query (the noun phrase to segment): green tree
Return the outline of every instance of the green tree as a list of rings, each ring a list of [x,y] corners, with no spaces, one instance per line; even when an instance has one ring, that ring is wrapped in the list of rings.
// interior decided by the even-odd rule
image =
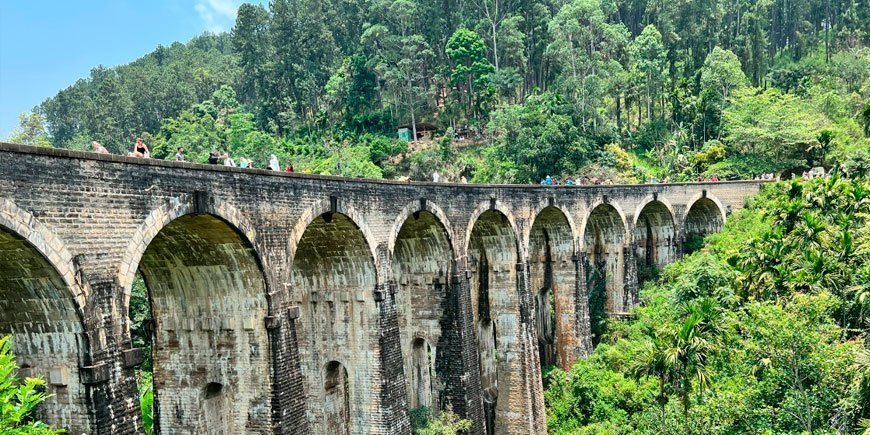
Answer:
[[[446,53],[454,64],[451,74],[451,84],[459,87],[459,95],[460,103],[466,107],[466,115],[470,118],[475,116],[482,111],[481,100],[487,94],[489,77],[495,70],[484,55],[485,45],[482,38],[476,33],[464,28],[460,28],[449,39],[446,46]]]
[[[556,87],[575,105],[580,118],[580,126],[585,131],[597,132],[605,121],[599,108],[604,106],[606,97],[615,93],[615,78],[621,75],[623,67],[619,60],[628,42],[629,34],[623,23],[613,23],[608,18],[613,12],[610,8],[613,4],[595,0],[575,0],[562,7],[551,22],[549,28],[552,39],[547,51],[557,71]]]
[[[743,73],[740,61],[734,53],[728,50],[723,49],[717,46],[713,50],[707,57],[701,70],[701,86],[702,92],[710,92],[715,94],[725,100],[727,100],[732,92],[746,86],[748,82],[744,73]]]
[[[525,183],[538,181],[548,175],[568,173],[585,163],[588,153],[589,145],[572,122],[568,105],[555,94],[546,93],[541,95],[530,96],[525,104],[505,106],[493,112],[489,128],[491,133],[496,139],[496,155],[499,160],[510,161],[517,172],[506,181]]]
[[[642,78],[643,87],[646,98],[647,119],[651,121],[654,116],[655,105],[663,93],[662,87],[665,76],[666,51],[663,44],[661,35],[654,25],[647,25],[639,36],[631,43],[629,48],[632,58],[632,64],[636,74]]]
[[[46,147],[52,146],[45,129],[45,123],[41,114],[34,111],[19,114],[19,126],[12,131],[8,139],[9,142],[27,145]]]

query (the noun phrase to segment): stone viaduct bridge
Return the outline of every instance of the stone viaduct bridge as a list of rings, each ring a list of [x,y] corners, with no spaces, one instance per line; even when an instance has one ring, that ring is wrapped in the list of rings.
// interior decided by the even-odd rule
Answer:
[[[510,186],[409,183],[288,174],[0,144],[0,334],[13,334],[13,346],[24,374],[46,378],[51,398],[40,407],[41,419],[81,435],[142,433],[136,374],[144,352],[132,346],[128,315],[132,284],[138,274],[145,281],[151,305],[156,429],[165,434],[409,434],[409,409],[424,406],[451,410],[473,421],[472,434],[545,434],[541,364],[555,364],[566,369],[591,351],[589,288],[597,288],[607,312],[622,315],[638,302],[638,277],[681,256],[687,241],[719,229],[728,215],[759,189],[759,182],[733,182],[583,187]]]

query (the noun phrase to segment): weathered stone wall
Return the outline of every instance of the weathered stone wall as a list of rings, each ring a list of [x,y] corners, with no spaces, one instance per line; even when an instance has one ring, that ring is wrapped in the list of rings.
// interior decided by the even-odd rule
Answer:
[[[131,347],[127,316],[132,279],[141,272],[153,299],[155,383],[159,429],[164,433],[409,433],[408,408],[420,405],[451,409],[475,422],[471,433],[542,433],[545,427],[540,369],[541,361],[567,367],[591,350],[585,269],[600,264],[608,270],[610,311],[621,313],[637,301],[637,264],[651,257],[661,265],[680,255],[687,236],[718,230],[728,213],[741,207],[745,197],[758,191],[758,182],[579,187],[483,186],[391,182],[296,175],[0,144],[0,333],[15,333],[15,347],[29,371],[49,377],[53,398],[40,409],[46,420],[82,433],[128,434],[141,431],[134,372],[142,354]]]

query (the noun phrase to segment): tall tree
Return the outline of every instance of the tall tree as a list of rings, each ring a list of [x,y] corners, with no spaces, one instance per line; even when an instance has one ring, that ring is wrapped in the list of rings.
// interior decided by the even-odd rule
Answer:
[[[660,33],[655,26],[650,24],[645,27],[642,32],[630,45],[630,50],[633,68],[638,76],[642,77],[646,98],[647,119],[651,121],[654,117],[655,103],[663,93],[664,69],[666,61],[666,54]]]

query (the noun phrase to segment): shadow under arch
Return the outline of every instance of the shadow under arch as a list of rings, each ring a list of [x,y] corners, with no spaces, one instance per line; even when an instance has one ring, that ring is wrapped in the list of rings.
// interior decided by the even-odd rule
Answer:
[[[295,249],[290,273],[291,297],[300,306],[300,317],[296,322],[302,373],[306,386],[309,422],[313,433],[360,433],[376,417],[361,403],[380,391],[380,381],[370,375],[378,370],[379,359],[363,357],[379,347],[379,312],[374,296],[378,275],[372,249],[359,223],[342,212],[326,211],[310,220],[296,241],[290,240]],[[337,403],[328,391],[315,383],[330,361],[355,361],[348,373],[348,418],[336,419],[330,408]]]
[[[90,433],[92,425],[88,394],[79,374],[79,367],[87,365],[82,356],[88,351],[79,303],[73,290],[75,283],[70,281],[61,270],[72,271],[71,265],[52,261],[46,255],[46,251],[57,260],[65,257],[65,250],[59,240],[47,245],[45,239],[54,240],[52,235],[46,233],[34,234],[44,228],[34,219],[30,218],[26,223],[16,222],[4,212],[0,217],[0,336],[12,334],[11,348],[16,357],[20,377],[38,377],[47,381],[46,392],[50,395],[35,411],[40,420],[75,433]]]
[[[410,408],[426,407],[442,409],[444,404],[435,385],[445,385],[450,382],[449,369],[450,348],[448,343],[441,341],[445,331],[450,328],[449,309],[449,283],[455,270],[454,253],[448,230],[438,216],[427,210],[417,210],[406,217],[398,230],[391,247],[391,269],[393,276],[392,283],[395,287],[398,320],[405,371],[405,376]],[[445,352],[440,352],[443,343]]]
[[[638,273],[638,283],[641,284],[647,280],[656,278],[663,267],[675,261],[678,255],[679,240],[676,228],[676,218],[672,206],[663,198],[648,197],[639,205],[634,217],[633,226],[633,239],[636,245],[635,255]]]
[[[724,224],[726,217],[725,209],[717,198],[706,195],[697,197],[689,203],[683,225],[685,241],[684,244],[684,254],[692,253],[701,247],[704,237],[710,234],[720,231]]]
[[[467,243],[467,260],[472,308],[478,345],[481,387],[487,434],[505,433],[509,427],[520,427],[521,422],[515,421],[517,412],[511,409],[511,399],[522,396],[521,370],[517,365],[523,363],[519,344],[521,339],[520,322],[520,296],[518,286],[517,265],[519,261],[519,247],[515,227],[507,215],[496,209],[488,209],[479,214],[472,224]]]
[[[577,272],[575,264],[572,260],[575,253],[574,238],[569,218],[562,209],[549,205],[536,214],[529,233],[528,251],[529,255],[530,287],[535,303],[535,317],[540,361],[542,366],[555,365],[568,371],[582,352],[578,327],[581,320],[577,318],[576,305],[587,301],[577,301]]]
[[[608,203],[597,203],[587,216],[582,228],[582,242],[586,257],[587,285],[590,296],[590,313],[596,310],[597,302],[593,302],[598,294],[602,293],[604,300],[603,306],[608,314],[616,314],[624,312],[630,299],[625,293],[625,246],[629,239],[629,234],[624,215],[616,205]]]
[[[169,433],[191,431],[198,433],[243,433],[249,426],[271,426],[272,382],[270,338],[263,319],[269,315],[268,288],[263,266],[251,240],[255,238],[253,227],[231,206],[217,202],[206,210],[196,210],[191,203],[182,199],[174,199],[151,213],[135,236],[125,256],[124,269],[119,271],[119,280],[125,290],[125,304],[129,306],[131,288],[137,270],[143,278],[150,303],[154,393],[154,430]]]

